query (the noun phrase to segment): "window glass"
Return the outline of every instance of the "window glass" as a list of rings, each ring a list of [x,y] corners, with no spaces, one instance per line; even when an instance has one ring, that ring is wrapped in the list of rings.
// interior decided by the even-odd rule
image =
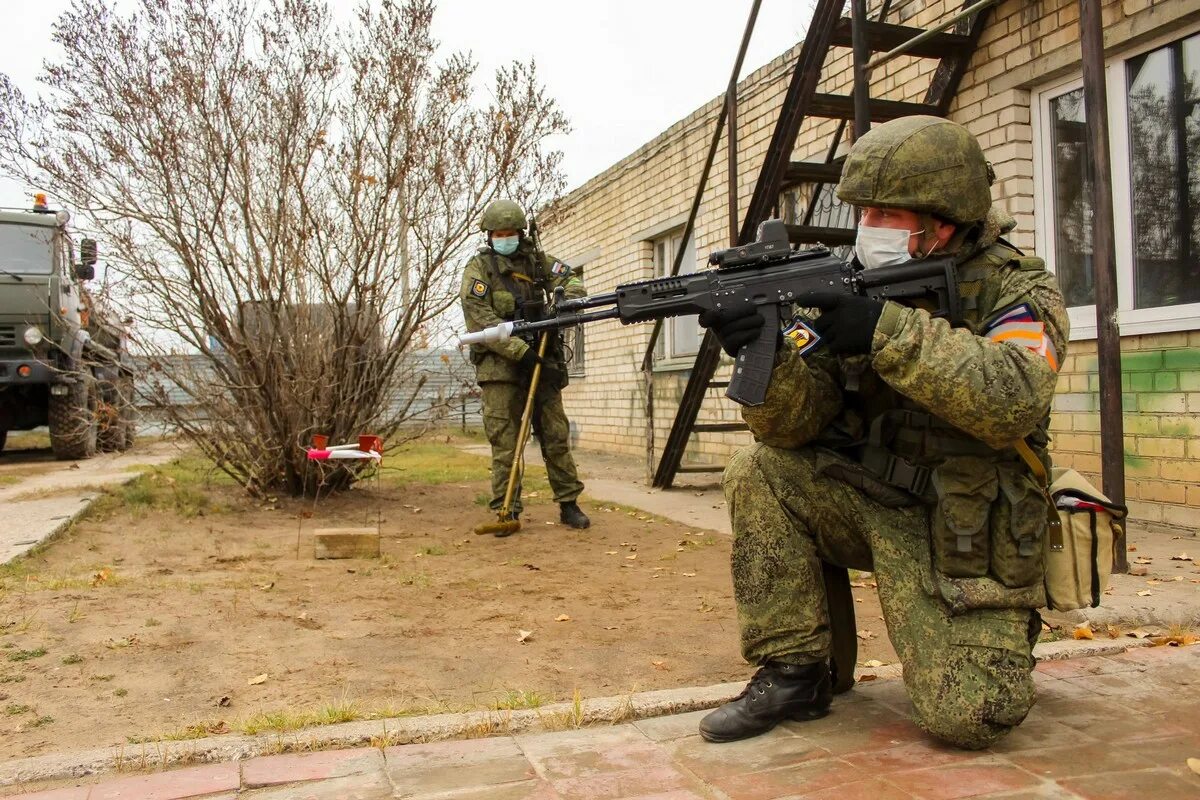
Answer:
[[[1132,59],[1126,62],[1129,133],[1129,151],[1134,232],[1134,265],[1135,307],[1146,308],[1200,302],[1200,232],[1197,209],[1200,204],[1200,111],[1198,88],[1200,81],[1200,34]]]
[[[661,358],[682,358],[697,355],[703,332],[698,323],[695,315],[687,315],[664,320],[663,331],[656,346],[656,357]],[[655,275],[659,277],[670,275],[677,251],[683,245],[681,233],[673,233],[655,241],[654,246]],[[686,243],[678,274],[689,274],[696,271],[696,255],[693,237]]]
[[[1090,153],[1086,144],[1086,122],[1083,92],[1080,88],[1051,99],[1049,105],[1051,148],[1050,176],[1052,180],[1054,236],[1054,260],[1056,276],[1068,306],[1083,306],[1095,304],[1092,261],[1092,225]]]
[[[50,274],[54,266],[52,245],[54,229],[49,227],[14,224],[0,224],[0,268],[11,273],[42,274]]]

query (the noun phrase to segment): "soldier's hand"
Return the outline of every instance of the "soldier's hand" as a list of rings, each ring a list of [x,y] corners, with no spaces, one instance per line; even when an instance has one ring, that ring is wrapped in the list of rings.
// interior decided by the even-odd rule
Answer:
[[[531,375],[535,366],[540,363],[542,367],[541,379],[548,381],[557,381],[561,380],[562,374],[557,364],[549,359],[539,357],[533,348],[529,346],[518,361],[523,369]]]
[[[764,318],[753,303],[743,302],[721,309],[710,309],[699,314],[698,321],[701,326],[712,330],[726,353],[736,359],[739,350],[757,339],[765,322]]]
[[[874,331],[883,310],[883,303],[870,298],[833,292],[813,292],[796,298],[797,306],[819,308],[822,314],[811,323],[812,328],[820,335],[831,352],[837,355],[854,355],[870,353]]]

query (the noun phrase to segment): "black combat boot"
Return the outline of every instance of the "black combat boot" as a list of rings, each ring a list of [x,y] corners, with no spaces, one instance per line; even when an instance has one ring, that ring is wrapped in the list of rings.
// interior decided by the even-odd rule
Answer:
[[[581,510],[575,501],[560,502],[560,521],[569,526],[576,529],[587,529],[590,525],[590,520],[586,514]]]
[[[823,662],[805,665],[794,665],[777,662],[769,662],[756,672],[747,686],[739,696],[705,716],[700,722],[699,731],[704,740],[718,743],[735,741],[759,735],[768,731],[784,720],[811,720],[825,716],[828,712],[832,697],[830,673],[827,664]]]

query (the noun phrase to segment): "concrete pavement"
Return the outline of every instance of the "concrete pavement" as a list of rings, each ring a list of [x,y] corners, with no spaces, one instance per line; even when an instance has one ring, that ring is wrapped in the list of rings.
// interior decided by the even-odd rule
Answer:
[[[140,473],[135,467],[162,464],[178,456],[181,451],[171,442],[152,442],[138,445],[126,453],[105,453],[82,461],[55,461],[49,450],[7,450],[0,454],[0,564],[8,563],[60,532],[88,508],[105,486],[117,485],[133,480]]]
[[[910,706],[899,680],[859,683],[853,691],[836,699],[832,715],[814,722],[785,723],[771,733],[748,741],[718,746],[704,742],[695,734],[701,711],[609,727],[398,746],[279,755],[108,779],[20,795],[21,800],[182,800],[186,798],[258,798],[262,800],[381,800],[388,797],[421,800],[792,800],[1027,800],[1058,798],[1065,800],[1171,800],[1200,797],[1200,647],[1137,648],[1122,654],[1042,663],[1038,667],[1039,702],[1023,725],[994,748],[976,753],[948,749],[927,738],[909,719]]]

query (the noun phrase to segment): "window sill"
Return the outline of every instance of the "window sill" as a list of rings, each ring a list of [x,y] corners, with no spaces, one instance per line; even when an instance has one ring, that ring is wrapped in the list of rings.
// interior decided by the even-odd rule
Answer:
[[[667,373],[678,372],[693,369],[695,362],[695,355],[678,358],[660,360],[654,362],[653,369],[653,373]]]
[[[1200,303],[1147,309],[1119,310],[1118,323],[1121,337],[1125,337],[1161,333],[1200,330]],[[1070,341],[1084,341],[1097,339],[1096,306],[1070,307],[1069,312],[1071,326]]]

